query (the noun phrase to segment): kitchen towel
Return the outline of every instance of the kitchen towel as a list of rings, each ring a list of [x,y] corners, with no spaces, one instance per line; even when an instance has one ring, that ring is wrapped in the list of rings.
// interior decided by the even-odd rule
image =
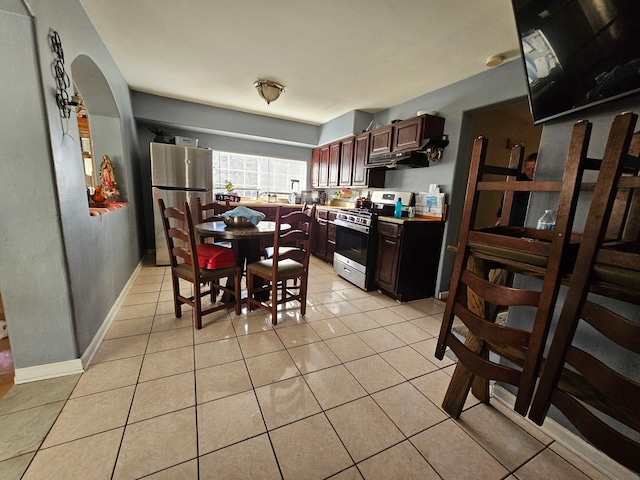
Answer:
[[[243,217],[247,218],[250,222],[256,225],[265,218],[266,215],[262,212],[256,211],[244,206],[239,206],[222,214],[223,218],[238,217]]]

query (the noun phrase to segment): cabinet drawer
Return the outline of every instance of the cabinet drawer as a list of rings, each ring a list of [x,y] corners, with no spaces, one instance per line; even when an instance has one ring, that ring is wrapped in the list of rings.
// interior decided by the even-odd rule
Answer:
[[[321,209],[317,210],[317,218],[326,220],[328,217],[329,211],[327,210],[319,210]]]
[[[379,222],[377,226],[377,230],[378,234],[390,237],[399,237],[402,232],[402,226],[397,224],[383,222]]]

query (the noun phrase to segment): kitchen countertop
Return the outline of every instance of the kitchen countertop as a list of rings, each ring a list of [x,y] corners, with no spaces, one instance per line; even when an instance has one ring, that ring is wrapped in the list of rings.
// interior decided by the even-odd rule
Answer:
[[[392,216],[379,216],[377,221],[381,221],[403,225],[406,222],[439,222],[443,220],[417,217],[403,217],[399,220]],[[279,206],[294,207],[302,207],[302,204],[275,203],[260,202],[231,202],[229,206],[245,206],[249,208],[254,207],[269,207],[274,208]],[[316,205],[317,210],[321,210],[332,211],[341,210],[345,208],[350,208],[343,205],[340,206],[336,205]]]
[[[443,220],[439,220],[417,217],[404,217],[397,219],[392,216],[379,216],[378,219],[379,222],[386,222],[398,224],[402,224],[412,222],[440,222]]]

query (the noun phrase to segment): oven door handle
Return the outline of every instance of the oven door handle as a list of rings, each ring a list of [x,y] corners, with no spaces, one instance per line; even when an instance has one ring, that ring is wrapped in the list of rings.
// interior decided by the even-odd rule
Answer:
[[[335,225],[341,227],[367,234],[369,233],[370,229],[370,227],[362,225],[360,225],[349,222],[344,221],[340,219],[335,219],[334,221]]]

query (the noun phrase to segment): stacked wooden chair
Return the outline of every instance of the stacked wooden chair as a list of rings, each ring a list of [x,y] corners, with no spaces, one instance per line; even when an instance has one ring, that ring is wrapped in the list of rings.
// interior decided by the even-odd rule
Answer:
[[[586,157],[592,128],[590,122],[580,121],[573,128],[562,181],[542,181],[520,182],[514,181],[524,154],[517,146],[514,150],[508,169],[486,166],[487,139],[480,137],[474,143],[468,184],[459,238],[448,297],[435,356],[442,359],[448,346],[459,359],[443,404],[445,411],[455,418],[459,416],[475,378],[474,392],[484,401],[488,401],[488,380],[494,380],[518,387],[514,409],[522,415],[526,415],[533,395],[560,286],[565,275],[571,271],[581,236],[572,233],[573,223],[585,169],[599,169],[600,163]],[[503,218],[509,218],[514,192],[559,192],[555,230],[537,230],[532,228],[505,226],[473,230],[474,221],[481,191],[505,191]],[[497,307],[533,306],[535,314],[530,330],[494,324]],[[541,279],[539,289],[517,288],[488,280],[488,269],[502,269]],[[613,155],[622,148],[629,118],[623,117],[615,121],[610,133],[611,145],[607,145],[607,155]],[[452,331],[455,316],[459,318],[469,330],[464,343]],[[483,176],[490,173],[503,175],[505,181],[484,181]]]
[[[639,157],[640,153],[640,132],[630,136],[637,117],[631,113],[616,118],[615,122],[625,123],[615,139],[610,137],[597,182],[585,228],[566,296],[528,416],[541,426],[550,406],[554,404],[589,442],[621,464],[640,474],[640,387],[638,371],[640,364],[640,199]]]

